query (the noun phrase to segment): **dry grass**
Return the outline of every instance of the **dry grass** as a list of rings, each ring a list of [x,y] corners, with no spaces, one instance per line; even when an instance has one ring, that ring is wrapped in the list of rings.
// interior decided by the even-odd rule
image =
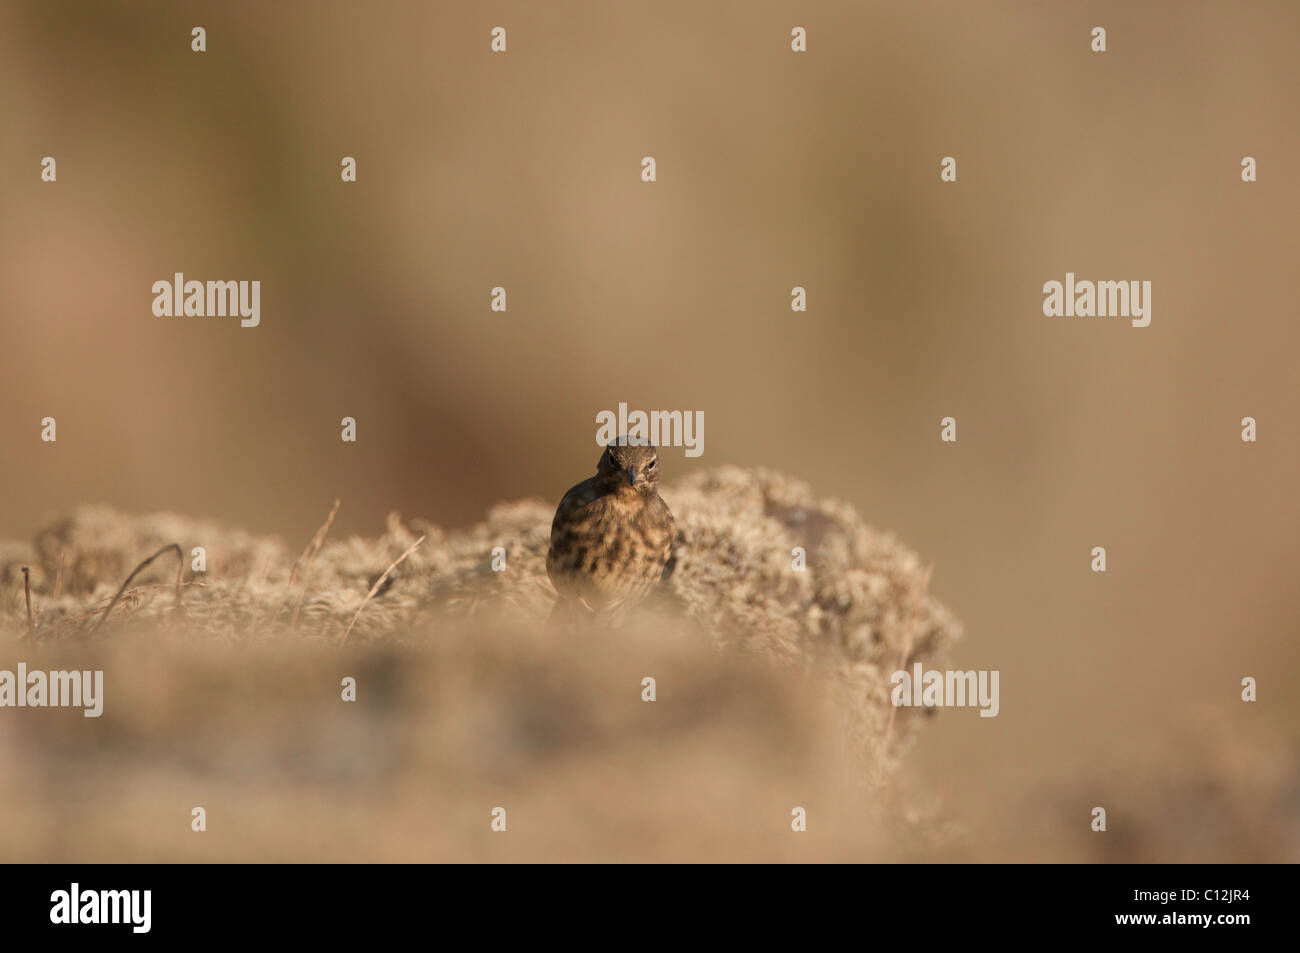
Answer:
[[[723,468],[665,488],[683,534],[670,587],[623,629],[563,631],[545,625],[553,595],[543,567],[552,506],[536,500],[500,504],[479,524],[457,533],[392,516],[380,538],[327,539],[334,512],[299,557],[281,542],[174,515],[131,516],[86,507],[52,523],[30,544],[0,542],[0,664],[105,670],[104,717],[85,720],[78,711],[5,709],[0,715],[0,839],[7,859],[36,861],[243,860],[875,860],[1294,861],[1300,854],[1300,755],[1286,731],[1267,733],[1245,713],[1188,713],[1185,738],[1147,750],[1115,744],[1109,766],[1061,773],[1023,763],[990,766],[980,778],[920,782],[907,754],[930,718],[888,705],[888,674],[915,661],[943,669],[959,627],[931,593],[930,567],[897,541],[864,525],[852,509],[773,473]],[[186,554],[183,613],[176,614],[175,578],[161,560],[132,573],[141,557],[174,543]],[[1089,810],[1101,802],[1112,812],[1107,835],[1088,830]],[[207,549],[207,572],[192,572],[187,556],[196,545]],[[490,811],[508,809],[508,834],[490,832]],[[193,806],[207,809],[208,832],[190,832]],[[791,833],[790,811],[807,808],[808,832]],[[794,546],[806,548],[808,572],[790,571]],[[344,676],[357,679],[357,703],[339,698]],[[640,700],[646,676],[656,679],[657,701]],[[506,552],[506,572],[490,568],[497,545]],[[1000,717],[975,732],[1002,730]]]
[[[21,599],[20,566],[31,564],[32,601],[39,607],[35,646],[17,640],[26,631],[18,604],[0,616],[0,663],[105,669],[105,716],[95,721],[67,711],[25,711],[0,726],[0,764],[25,766],[0,786],[7,829],[0,834],[24,859],[219,859],[860,858],[882,854],[882,831],[912,830],[915,843],[937,843],[943,828],[891,804],[890,775],[903,746],[888,742],[888,675],[899,658],[940,665],[957,623],[926,592],[927,569],[915,554],[863,524],[851,509],[776,474],[732,468],[708,473],[665,490],[681,527],[677,566],[669,589],[619,631],[559,631],[544,625],[554,596],[543,569],[552,507],[537,500],[501,504],[480,524],[459,533],[393,516],[379,539],[326,540],[336,509],[296,561],[283,543],[164,513],[132,518],[101,508],[81,508],[40,532],[31,547],[7,543],[0,552],[0,582]],[[141,554],[176,546],[186,554],[183,615],[156,565],[135,565]],[[510,811],[511,837],[493,839],[488,811],[500,803]],[[797,804],[810,812],[809,834],[793,837],[789,813]],[[205,806],[211,829],[200,837],[189,830],[190,808]],[[907,738],[922,719],[904,712],[893,742]],[[358,678],[358,702],[340,701],[343,676]],[[642,678],[656,678],[657,701],[641,701]],[[791,550],[806,549],[808,571],[792,572]],[[192,571],[188,553],[205,548],[207,572]],[[495,546],[506,550],[506,572],[490,568]],[[68,816],[82,817],[75,839],[63,833]],[[89,776],[98,795],[73,779]]]

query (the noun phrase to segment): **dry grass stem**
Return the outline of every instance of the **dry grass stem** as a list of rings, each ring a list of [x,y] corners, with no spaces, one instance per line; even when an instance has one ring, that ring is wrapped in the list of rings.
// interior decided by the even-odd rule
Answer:
[[[24,585],[26,604],[28,634],[34,637],[34,626],[31,602],[30,568],[25,566],[21,569],[24,579]]]
[[[354,626],[362,611],[373,596],[377,593],[394,569],[415,551],[424,541],[426,537],[422,535],[400,556],[388,567],[372,586],[347,627],[340,642],[340,646],[346,643]]]
[[[297,628],[300,610],[307,590],[307,581],[311,567],[317,555],[340,507],[341,499],[336,498],[326,520],[314,536],[295,565],[290,577],[289,586],[291,590],[296,581],[298,569],[302,565],[303,586],[295,605],[290,624],[291,628]]]
[[[174,551],[178,558],[178,564],[175,587],[176,599],[175,609],[179,612],[181,605],[182,577],[184,566],[184,554],[178,543],[173,543],[165,546],[139,564],[124,581],[95,626],[91,629],[91,634],[97,632],[107,620],[112,610],[121,598],[136,575],[152,563],[157,558],[167,552]]]

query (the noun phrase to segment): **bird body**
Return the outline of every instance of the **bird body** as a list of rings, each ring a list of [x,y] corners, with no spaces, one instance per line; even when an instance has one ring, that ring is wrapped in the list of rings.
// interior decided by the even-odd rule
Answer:
[[[659,474],[657,452],[653,446],[615,444],[606,448],[600,460],[596,475],[572,487],[562,498],[553,521],[546,569],[558,595],[555,613],[584,611],[602,616],[630,608],[645,599],[665,577],[671,558],[676,527],[670,509],[657,492]]]

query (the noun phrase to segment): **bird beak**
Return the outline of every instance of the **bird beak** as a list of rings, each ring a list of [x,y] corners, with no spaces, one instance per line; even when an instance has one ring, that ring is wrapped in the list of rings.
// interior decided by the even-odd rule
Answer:
[[[637,474],[635,468],[628,467],[624,472],[628,479],[630,486],[635,486],[636,478]]]

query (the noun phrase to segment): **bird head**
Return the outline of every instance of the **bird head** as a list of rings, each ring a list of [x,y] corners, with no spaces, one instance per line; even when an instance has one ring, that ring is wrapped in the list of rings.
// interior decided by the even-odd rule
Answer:
[[[598,464],[598,475],[603,483],[613,489],[635,491],[649,493],[654,492],[660,477],[657,448],[647,443],[628,442],[624,437],[605,448]]]

